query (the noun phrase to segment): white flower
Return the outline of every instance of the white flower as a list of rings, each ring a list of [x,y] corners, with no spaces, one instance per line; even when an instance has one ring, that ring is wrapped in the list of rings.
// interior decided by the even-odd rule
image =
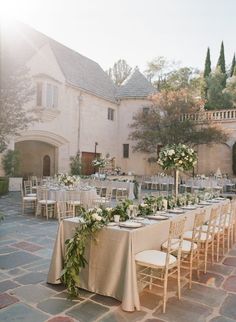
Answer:
[[[174,149],[170,149],[168,152],[168,155],[171,156],[175,154],[175,153]]]
[[[143,203],[141,203],[140,206],[144,208],[148,206],[147,204]]]
[[[103,218],[96,213],[93,213],[92,216],[93,220],[97,221],[101,221],[102,219]]]

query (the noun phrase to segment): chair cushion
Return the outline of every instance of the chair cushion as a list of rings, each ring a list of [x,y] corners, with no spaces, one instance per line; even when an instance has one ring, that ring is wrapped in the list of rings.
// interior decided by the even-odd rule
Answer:
[[[186,253],[189,253],[191,250],[191,244],[192,244],[191,242],[187,240],[183,240],[182,245],[182,251]],[[171,242],[171,251],[178,250],[179,244],[179,239],[172,239]],[[168,245],[168,241],[167,241],[162,244],[162,249],[167,250]],[[193,249],[196,250],[197,248],[197,244],[194,243],[193,245]]]
[[[67,202],[68,204],[76,206],[81,204],[82,203],[78,200],[74,200],[76,201],[69,201]]]
[[[30,193],[25,195],[27,196],[25,197],[37,197],[37,194],[35,193]]]
[[[26,196],[22,198],[25,200],[23,201],[36,201],[37,199],[37,197],[31,196]]]
[[[57,202],[54,200],[39,200],[38,202],[41,204],[54,204]]]
[[[187,240],[192,240],[193,236],[193,231],[187,231],[183,234],[183,238]],[[200,237],[200,241],[203,242],[207,240],[207,234],[206,232],[202,232]],[[210,234],[208,240],[211,240],[211,236]]]
[[[149,266],[149,265],[159,267],[165,267],[165,265],[166,257],[167,253],[161,251],[155,250],[145,250],[147,251],[143,251],[135,255],[135,261],[139,263],[140,265]],[[178,262],[175,256],[171,255],[170,254],[169,260],[169,264],[171,265]]]

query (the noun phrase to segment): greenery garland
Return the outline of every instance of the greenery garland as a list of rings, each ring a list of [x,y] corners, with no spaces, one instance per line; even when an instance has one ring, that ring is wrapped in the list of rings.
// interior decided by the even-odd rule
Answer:
[[[80,273],[82,268],[84,268],[87,262],[84,255],[86,246],[89,239],[96,239],[96,235],[101,228],[107,223],[108,219],[108,215],[109,211],[104,209],[98,208],[100,209],[93,209],[87,212],[83,211],[81,215],[81,220],[80,224],[76,229],[74,236],[70,239],[67,239],[65,243],[65,254],[64,267],[61,273],[60,279],[62,283],[66,286],[69,294],[69,298],[74,298],[78,296],[78,287],[80,283]]]

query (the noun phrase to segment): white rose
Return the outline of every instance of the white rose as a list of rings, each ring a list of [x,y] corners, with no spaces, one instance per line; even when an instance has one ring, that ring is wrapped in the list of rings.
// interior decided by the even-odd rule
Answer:
[[[143,203],[141,203],[140,206],[144,208],[147,207],[147,204]]]
[[[103,218],[96,213],[93,213],[92,216],[93,220],[99,221],[103,220],[101,219]]]

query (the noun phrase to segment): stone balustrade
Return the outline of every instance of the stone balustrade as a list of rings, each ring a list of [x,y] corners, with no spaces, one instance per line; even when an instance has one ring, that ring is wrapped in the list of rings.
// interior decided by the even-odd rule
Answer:
[[[181,118],[183,120],[189,119],[192,120],[201,122],[202,121],[208,121],[206,120],[219,122],[228,121],[232,121],[236,120],[236,109],[226,109],[224,110],[204,111],[203,112],[193,113],[183,114]]]

